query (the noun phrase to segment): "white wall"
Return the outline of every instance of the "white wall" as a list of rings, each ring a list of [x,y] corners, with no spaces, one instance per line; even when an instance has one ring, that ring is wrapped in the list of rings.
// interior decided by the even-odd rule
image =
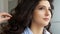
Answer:
[[[17,6],[18,2],[18,0],[9,0],[8,3],[8,11],[10,11]]]
[[[51,29],[53,34],[60,34],[60,0],[54,0],[54,9],[53,14],[54,12],[53,17],[51,21],[52,24]]]
[[[0,12],[8,12],[12,10],[10,9],[14,9],[12,8],[16,7],[17,3],[18,0],[0,0]]]
[[[1,12],[5,11],[8,12],[8,0],[0,0],[0,12],[3,11]]]

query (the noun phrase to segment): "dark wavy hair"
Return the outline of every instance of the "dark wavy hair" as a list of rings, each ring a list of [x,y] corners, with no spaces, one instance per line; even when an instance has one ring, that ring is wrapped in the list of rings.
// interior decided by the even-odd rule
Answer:
[[[14,10],[16,11],[12,11],[11,14],[13,17],[8,21],[9,23],[7,27],[8,28],[4,30],[4,34],[22,34],[20,33],[24,32],[25,29],[28,25],[30,27],[32,19],[32,17],[31,17],[35,8],[35,7],[40,3],[38,2],[42,0],[21,0],[18,4],[16,8]],[[48,0],[50,4],[52,9],[54,9],[53,4],[52,5],[53,0]],[[44,27],[49,31],[50,26],[51,24],[49,22],[48,26]],[[52,10],[51,11],[51,15],[53,15]]]

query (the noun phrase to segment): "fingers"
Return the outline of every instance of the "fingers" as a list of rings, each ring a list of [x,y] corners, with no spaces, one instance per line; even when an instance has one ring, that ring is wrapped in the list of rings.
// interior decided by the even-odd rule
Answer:
[[[4,21],[8,21],[11,17],[6,17],[4,18],[0,18],[0,24],[4,22]]]
[[[9,17],[12,17],[10,14],[6,13],[1,13],[0,16],[2,16],[7,17],[5,16]]]
[[[1,19],[3,22],[4,20],[8,20],[12,17],[6,17]]]
[[[6,20],[9,20],[12,16],[8,13],[3,12],[5,13],[0,13],[0,22],[2,22]]]

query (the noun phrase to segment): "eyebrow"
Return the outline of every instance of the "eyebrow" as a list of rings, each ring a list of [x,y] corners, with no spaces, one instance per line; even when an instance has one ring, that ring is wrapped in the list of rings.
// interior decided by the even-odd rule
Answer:
[[[40,7],[45,7],[47,6],[41,5],[37,6]],[[51,10],[51,7],[47,7],[50,8]]]

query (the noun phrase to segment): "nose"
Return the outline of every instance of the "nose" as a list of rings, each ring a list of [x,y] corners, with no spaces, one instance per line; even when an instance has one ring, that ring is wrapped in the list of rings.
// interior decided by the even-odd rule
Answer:
[[[48,9],[46,9],[45,14],[45,16],[49,16],[50,12]]]

